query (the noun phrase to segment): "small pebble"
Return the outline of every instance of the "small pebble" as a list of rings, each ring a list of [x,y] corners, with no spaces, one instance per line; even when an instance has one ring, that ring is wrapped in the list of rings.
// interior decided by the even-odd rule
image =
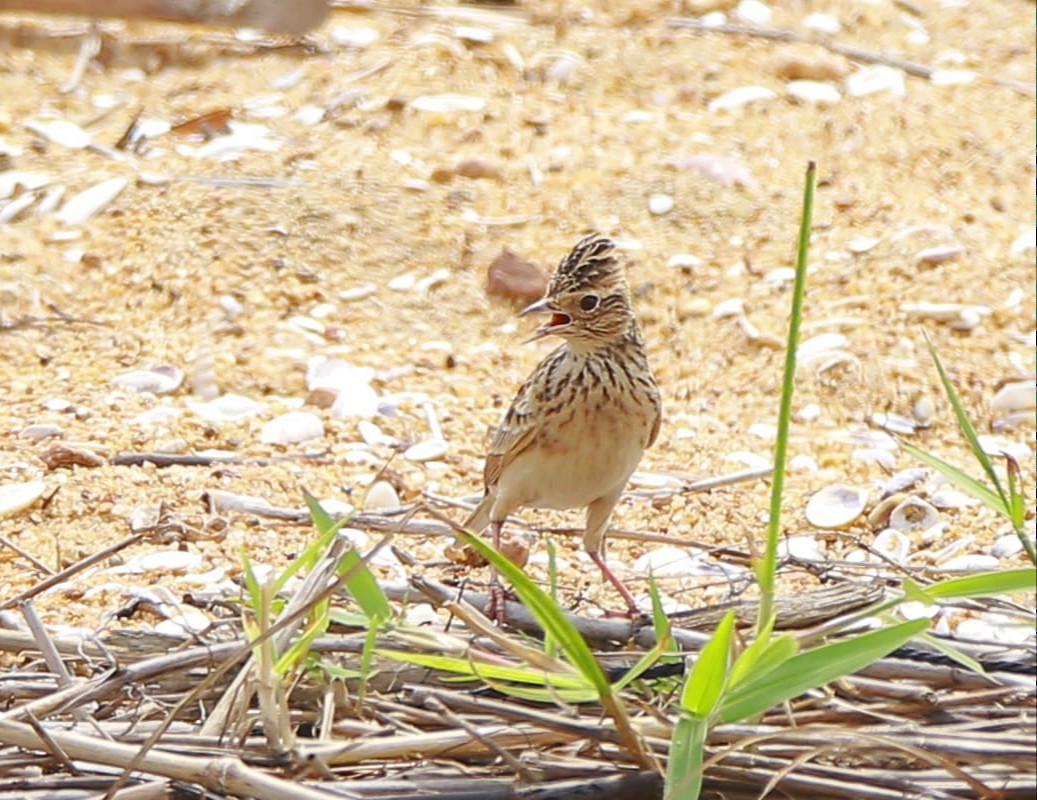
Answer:
[[[29,425],[21,429],[19,436],[23,438],[27,438],[37,440],[48,438],[55,438],[64,436],[65,432],[63,428],[57,425],[51,424],[36,424]]]
[[[539,266],[518,256],[508,249],[504,249],[491,263],[487,269],[486,294],[517,300],[526,303],[534,301],[542,297],[547,288],[549,277]]]
[[[672,196],[665,194],[652,194],[648,200],[648,208],[651,214],[656,215],[664,215],[670,212],[674,207],[675,202]]]

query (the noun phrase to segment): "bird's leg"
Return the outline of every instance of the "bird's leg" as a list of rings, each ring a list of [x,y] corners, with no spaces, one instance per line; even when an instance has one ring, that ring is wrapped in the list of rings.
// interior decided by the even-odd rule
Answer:
[[[624,600],[633,618],[643,616],[632,595],[622,582],[608,566],[603,555],[605,534],[612,511],[623,489],[623,484],[614,490],[590,503],[587,508],[586,525],[584,536],[584,546],[586,551],[605,577],[617,590]]]
[[[494,620],[499,627],[505,625],[505,593],[501,586],[496,568],[491,565],[491,575],[489,588],[488,601],[486,608],[486,616]],[[493,548],[499,552],[500,546],[500,538],[503,522],[504,521],[491,521],[490,525]]]
[[[602,553],[600,552],[589,552],[590,557],[599,568],[603,575],[617,590],[623,598],[628,607],[631,617],[637,618],[642,616],[642,612],[637,605],[631,593],[618,577],[616,576],[608,566]]]

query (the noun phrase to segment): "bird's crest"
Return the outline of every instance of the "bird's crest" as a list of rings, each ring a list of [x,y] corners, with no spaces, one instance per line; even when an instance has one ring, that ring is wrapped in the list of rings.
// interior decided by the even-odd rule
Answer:
[[[583,237],[562,260],[552,278],[547,293],[549,297],[579,292],[589,289],[600,290],[604,288],[610,288],[615,284],[626,286],[621,267],[615,255],[616,246],[611,239],[597,234],[593,234]]]

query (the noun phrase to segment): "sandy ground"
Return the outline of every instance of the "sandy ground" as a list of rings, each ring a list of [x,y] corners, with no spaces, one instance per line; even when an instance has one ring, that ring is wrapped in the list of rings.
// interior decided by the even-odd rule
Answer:
[[[364,443],[356,418],[336,418],[319,406],[326,434],[296,446],[262,444],[262,424],[307,400],[306,364],[321,355],[371,369],[385,411],[370,421],[403,446],[430,436],[422,400],[432,403],[449,449],[441,460],[423,465],[395,455],[388,469],[404,501],[478,493],[484,440],[519,384],[553,343],[521,344],[535,323],[513,317],[517,304],[485,295],[486,266],[506,247],[550,270],[585,230],[619,238],[665,404],[665,426],[641,468],[651,476],[720,477],[770,455],[805,165],[814,158],[820,169],[803,338],[836,334],[798,374],[784,532],[811,535],[825,558],[840,558],[875,537],[865,518],[820,536],[803,517],[809,496],[833,482],[868,488],[873,505],[892,472],[920,465],[875,438],[874,414],[922,415],[914,441],[974,471],[923,344],[931,335],[980,430],[1018,448],[1032,489],[1033,412],[1007,424],[992,401],[1006,381],[1032,381],[1034,356],[1032,4],[1023,2],[833,2],[775,4],[768,26],[808,38],[807,14],[824,13],[842,24],[834,40],[933,68],[930,78],[894,72],[892,88],[854,97],[849,86],[862,65],[815,44],[679,29],[666,22],[683,11],[674,3],[521,2],[513,12],[477,14],[463,6],[337,12],[302,44],[249,43],[228,32],[110,21],[100,24],[100,50],[72,82],[87,27],[81,20],[0,15],[0,182],[14,170],[41,173],[68,196],[114,177],[129,179],[119,196],[79,225],[30,207],[0,227],[0,485],[43,480],[49,500],[1,519],[0,564],[0,601],[128,534],[134,514],[159,503],[196,533],[178,547],[202,558],[177,575],[163,559],[136,575],[97,569],[36,600],[47,623],[94,626],[144,586],[182,592],[235,576],[243,546],[257,563],[283,564],[302,547],[310,531],[240,514],[211,516],[200,500],[212,488],[262,497],[277,506],[298,507],[303,490],[356,503],[395,450]],[[769,484],[757,481],[711,492],[623,503],[614,527],[749,552],[763,537]],[[191,374],[200,355],[211,355],[219,388],[265,404],[260,414],[240,422],[208,423],[189,409],[190,381],[164,398],[112,385],[120,373],[167,364]],[[940,536],[912,534],[913,570],[955,555],[986,555],[1004,526],[986,509],[942,510]],[[225,161],[189,130],[159,131],[134,152],[111,151],[135,119],[175,125],[228,109],[250,148]],[[208,467],[67,466],[46,455],[57,445],[108,456],[129,452],[227,450],[240,462]],[[571,536],[557,537],[565,600],[575,608],[619,606]],[[715,573],[668,582],[667,595],[691,606],[731,598],[749,585]],[[439,575],[458,578],[463,571],[443,560],[444,539],[405,537],[395,543]],[[840,95],[829,104],[796,99],[788,82],[798,76],[827,81]],[[612,537],[609,554],[620,566],[661,545]],[[726,111],[713,102],[742,87],[763,87],[772,95]],[[76,149],[45,125],[69,121],[88,132],[92,146]],[[527,521],[575,526],[577,514],[524,512]],[[968,305],[952,326],[920,303]],[[32,425],[60,425],[61,435],[38,440],[23,433]],[[479,162],[488,177],[450,175],[465,160]],[[172,547],[146,543],[120,553],[119,561]],[[163,422],[134,421],[157,408],[184,412]],[[440,95],[459,95],[462,108],[434,110]],[[652,195],[673,198],[668,213],[651,213]],[[533,574],[543,576],[543,539],[534,544]],[[815,579],[796,571],[784,588],[811,586]],[[150,624],[158,618],[145,610],[120,625]],[[728,313],[740,300],[748,326]]]

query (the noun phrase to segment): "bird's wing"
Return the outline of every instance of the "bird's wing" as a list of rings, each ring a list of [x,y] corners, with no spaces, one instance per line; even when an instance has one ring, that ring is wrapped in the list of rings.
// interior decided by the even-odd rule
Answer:
[[[565,345],[557,349],[539,365],[519,389],[507,413],[495,432],[488,450],[484,470],[484,480],[486,487],[495,486],[506,468],[521,453],[534,442],[542,426],[544,398],[550,394],[547,390],[555,374],[554,367],[564,355]]]

